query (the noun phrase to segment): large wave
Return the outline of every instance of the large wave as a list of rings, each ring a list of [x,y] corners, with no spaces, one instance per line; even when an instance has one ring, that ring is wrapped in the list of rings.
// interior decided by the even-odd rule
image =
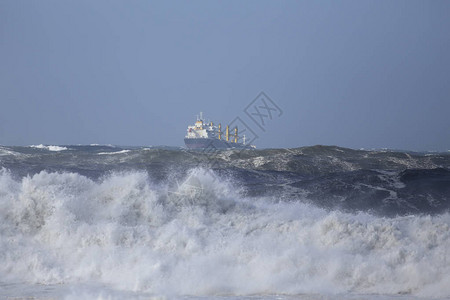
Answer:
[[[0,147],[0,166],[9,169],[17,180],[25,176],[37,174],[42,171],[66,173],[70,172],[79,174],[95,181],[111,172],[137,171],[146,173],[154,184],[167,182],[177,177],[181,179],[190,169],[201,166],[205,169],[213,169],[217,174],[234,178],[245,187],[247,195],[255,197],[277,197],[284,201],[302,201],[306,199],[312,204],[329,209],[337,209],[353,213],[360,211],[391,217],[399,215],[440,214],[450,210],[450,155],[446,153],[414,153],[390,151],[362,151],[330,146],[318,146],[289,149],[235,150],[218,151],[213,153],[166,147],[149,148],[137,147],[119,147],[104,145],[73,145],[64,147],[68,150],[57,152],[27,147]]]
[[[72,172],[53,172],[45,171],[18,178],[5,168],[0,173],[0,275],[3,281],[25,281],[38,284],[72,284],[91,282],[112,286],[120,290],[180,295],[342,293],[409,294],[426,297],[450,297],[450,265],[450,215],[446,213],[433,216],[425,215],[384,218],[363,212],[353,213],[325,209],[300,201],[282,201],[274,196],[245,196],[245,192],[233,177],[225,177],[205,168],[192,168],[184,177],[162,182],[156,181],[145,171],[111,172],[95,179]]]

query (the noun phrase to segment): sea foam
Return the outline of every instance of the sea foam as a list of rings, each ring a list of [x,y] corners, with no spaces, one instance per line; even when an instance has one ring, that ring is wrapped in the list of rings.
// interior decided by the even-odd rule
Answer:
[[[45,145],[41,144],[39,145],[32,145],[29,147],[39,149],[45,149],[49,151],[53,151],[57,152],[67,150],[69,149],[66,147],[51,145]]]
[[[178,182],[159,184],[153,183],[146,172],[115,172],[95,181],[75,173],[54,173],[45,171],[16,180],[7,169],[0,170],[0,276],[3,281],[24,281],[37,284],[68,284],[93,283],[111,286],[118,290],[142,292],[158,295],[224,295],[328,293],[405,294],[427,297],[450,297],[450,251],[450,215],[381,218],[365,213],[354,214],[326,210],[300,202],[280,202],[272,198],[247,198],[232,179],[221,178],[209,170],[198,168],[191,170],[186,178]]]

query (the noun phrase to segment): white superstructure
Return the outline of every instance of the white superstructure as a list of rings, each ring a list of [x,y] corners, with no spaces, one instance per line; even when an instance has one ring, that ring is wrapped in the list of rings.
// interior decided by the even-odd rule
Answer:
[[[211,121],[209,124],[204,121],[203,117],[202,112],[200,112],[200,116],[197,116],[197,120],[194,125],[189,125],[187,129],[187,133],[185,137],[188,138],[217,138],[217,133],[219,132],[220,128],[216,126]]]

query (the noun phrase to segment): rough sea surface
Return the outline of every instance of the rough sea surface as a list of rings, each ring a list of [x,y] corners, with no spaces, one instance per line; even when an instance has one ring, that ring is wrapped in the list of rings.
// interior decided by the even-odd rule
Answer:
[[[176,299],[431,299],[450,299],[450,153],[418,153],[383,150],[363,151],[330,146],[318,146],[288,149],[197,151],[165,147],[122,147],[103,145],[77,146],[51,146],[37,145],[26,147],[0,146],[0,299]]]

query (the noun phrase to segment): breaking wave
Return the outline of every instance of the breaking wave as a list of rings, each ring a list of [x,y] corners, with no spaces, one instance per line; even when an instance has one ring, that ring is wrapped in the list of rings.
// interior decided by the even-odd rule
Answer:
[[[29,147],[39,149],[45,149],[45,150],[58,152],[60,151],[69,150],[67,149],[69,148],[65,147],[50,145],[46,145],[40,144],[38,145],[32,145]]]
[[[285,201],[274,195],[254,195],[247,193],[247,188],[236,176],[198,167],[181,174],[173,174],[162,181],[156,180],[147,170],[109,171],[98,177],[92,177],[75,172],[40,171],[19,177],[4,167],[0,172],[0,275],[2,280],[23,281],[39,284],[76,284],[82,282],[92,282],[112,286],[120,290],[144,292],[167,295],[229,295],[327,293],[404,294],[427,297],[450,297],[450,265],[450,215],[446,212],[435,215],[416,215],[396,216],[388,218],[362,211],[331,210],[306,201]],[[413,172],[401,174],[412,181],[417,174]]]

